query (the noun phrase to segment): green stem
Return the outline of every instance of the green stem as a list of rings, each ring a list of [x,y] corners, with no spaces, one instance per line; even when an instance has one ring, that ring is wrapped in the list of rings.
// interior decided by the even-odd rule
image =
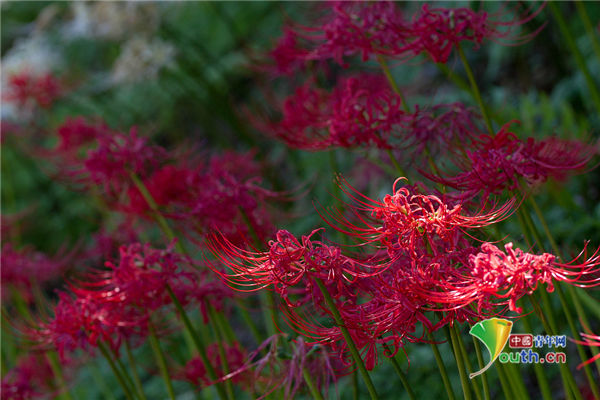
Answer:
[[[153,213],[155,218],[164,234],[166,235],[169,240],[176,240],[175,244],[176,250],[182,254],[186,254],[185,250],[183,246],[179,240],[177,240],[176,236],[170,227],[168,223],[164,217],[159,210],[158,206],[155,201],[153,197],[145,185],[135,173],[130,172],[130,177],[146,202],[147,202]]]
[[[379,398],[373,383],[356,346],[348,330],[345,325],[334,301],[320,278],[315,278],[315,281],[323,295],[329,309],[332,314],[337,325],[342,333],[352,357],[368,389],[371,399],[375,400]]]
[[[469,84],[462,78],[455,73],[444,63],[438,62],[440,63],[435,63],[440,70],[457,86],[463,90],[467,92],[471,91]]]
[[[473,370],[472,366],[470,362],[462,336],[458,328],[458,324],[455,324],[453,327],[461,353],[463,359],[467,370],[467,374],[470,374]],[[469,379],[469,381],[478,400],[481,400],[482,398],[481,392],[479,386],[473,380]]]
[[[503,397],[506,399],[514,399],[518,398],[517,393],[513,391],[513,389],[509,383],[507,378],[505,369],[505,365],[500,363],[496,363],[497,368],[496,369],[498,374],[499,380],[505,396]]]
[[[171,400],[175,400],[175,396],[173,388],[172,383],[164,354],[160,346],[153,323],[149,321],[148,325],[149,329],[149,339],[152,349],[160,370],[162,376],[166,386],[169,397]]]
[[[384,57],[380,55],[377,55],[377,59],[393,91],[399,96],[402,103],[403,108],[406,113],[411,113],[410,107],[406,101],[390,70],[386,62]]]
[[[391,161],[395,168],[402,177],[407,177],[406,173],[405,172],[395,157],[391,149],[386,149],[386,152]]]
[[[61,398],[65,400],[71,400],[73,399],[70,393],[67,385],[63,375],[61,366],[54,351],[46,351],[46,357],[50,365],[57,382],[62,391]]]
[[[257,343],[261,343],[262,339],[258,329],[245,306],[240,299],[236,299],[237,306],[237,310],[239,311],[241,316]]]
[[[579,331],[576,327],[574,318],[569,307],[568,303],[561,286],[561,282],[558,282],[555,286],[564,313],[567,319],[568,324],[574,339],[581,342],[581,338]],[[543,214],[534,198],[530,195],[529,200],[539,220],[555,254],[558,257],[564,262],[561,252],[551,232]],[[573,301],[578,316],[584,324],[589,325],[587,318],[575,290],[572,286],[567,285],[570,297]],[[585,364],[584,371],[592,392],[596,398],[600,398],[600,392],[589,366]],[[585,350],[581,344],[577,343],[576,345],[578,353],[582,361],[585,361],[587,358]]]
[[[146,400],[146,397],[144,393],[142,384],[141,383],[137,369],[137,365],[134,358],[128,341],[125,339],[125,349],[127,358],[130,365],[133,377],[133,382],[137,391],[138,397],[143,400]]]
[[[356,370],[355,369],[352,373],[353,396],[353,400],[359,400],[360,398],[360,389],[358,383],[358,374]]]
[[[467,375],[465,371],[465,367],[461,352],[456,335],[454,329],[449,328],[449,333],[453,350],[454,355],[456,360],[457,366],[459,373],[463,393],[464,400],[468,400],[472,399]]]
[[[226,376],[231,372],[229,368],[227,357],[223,344],[225,341],[225,333],[222,328],[220,323],[218,322],[216,310],[209,304],[207,304],[208,309],[210,315],[213,320],[217,322],[215,325],[215,335],[217,339],[217,345],[219,354],[223,368],[223,375]],[[234,400],[234,395],[233,388],[230,378],[224,381],[225,389],[228,400]]]
[[[471,91],[480,108],[486,125],[491,135],[493,136],[494,132],[490,118],[484,103],[483,102],[479,88],[474,78],[474,76],[470,66],[460,44],[457,44],[456,48],[460,58],[462,62],[469,81],[471,86]]]
[[[455,397],[452,386],[449,379],[445,365],[442,358],[438,347],[431,332],[428,332],[428,338],[434,354],[438,368],[440,372],[445,389],[449,400],[455,400]]]
[[[546,400],[552,400],[552,392],[549,385],[546,375],[545,370],[540,363],[534,363],[533,366],[543,399]],[[529,317],[525,315],[520,320],[525,328],[527,332],[533,332],[533,329],[529,321]]]
[[[518,393],[517,397],[520,399],[526,400],[530,399],[529,394],[524,384],[523,379],[519,372],[517,365],[509,363],[505,365],[505,371],[511,385],[514,389],[515,393]]]
[[[132,392],[121,373],[117,367],[114,361],[110,355],[104,343],[99,342],[98,347],[101,353],[107,361],[110,367],[122,388],[127,399],[132,400],[134,399]]]
[[[553,1],[548,2],[548,6],[554,17],[558,23],[561,32],[565,39],[567,44],[571,51],[579,68],[583,74],[585,79],[593,101],[598,111],[600,112],[600,95],[593,78],[586,64],[584,57],[577,46],[575,41],[568,29],[567,25],[560,10]]]
[[[408,395],[411,400],[416,400],[416,397],[409,383],[407,378],[399,364],[395,356],[389,356],[391,357],[386,357],[391,363],[394,369],[406,391]],[[383,343],[384,348],[390,355],[392,354],[391,350],[387,344]]]
[[[596,37],[597,35],[587,13],[582,1],[580,0],[576,0],[575,4],[579,14],[580,18],[583,22],[587,35],[591,42],[596,56],[600,63],[600,43]]]
[[[170,286],[167,286],[167,291],[181,318],[187,331],[189,332],[198,353],[207,371],[210,378],[215,382],[217,378],[216,373],[208,358],[207,354],[202,341],[193,326],[186,312],[174,293]],[[223,387],[220,383],[215,384],[219,396],[222,400],[226,400],[226,394]]]
[[[314,383],[311,376],[310,377],[310,372],[304,367],[302,371],[303,373],[304,380],[308,387],[313,399],[318,400],[324,400],[323,396],[322,395],[317,387]]]
[[[485,364],[484,363],[482,352],[478,341],[473,337],[474,348],[475,348],[478,364],[480,370],[484,368]],[[482,382],[483,390],[483,396],[485,400],[490,400],[491,398],[490,392],[489,385],[486,374],[481,374],[480,377]]]

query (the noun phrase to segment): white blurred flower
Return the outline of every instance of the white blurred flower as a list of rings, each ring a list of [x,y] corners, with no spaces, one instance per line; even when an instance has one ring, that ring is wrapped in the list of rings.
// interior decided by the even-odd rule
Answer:
[[[144,37],[135,37],[123,44],[121,53],[113,66],[111,77],[112,84],[134,82],[150,78],[154,78],[163,67],[170,65],[173,61],[175,53],[175,49],[172,45],[157,38],[151,39]]]

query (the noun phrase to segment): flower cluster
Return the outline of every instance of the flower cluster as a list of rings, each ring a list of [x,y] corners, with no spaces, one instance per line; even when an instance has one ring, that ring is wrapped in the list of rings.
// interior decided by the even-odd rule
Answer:
[[[27,71],[11,74],[8,79],[7,90],[5,93],[5,100],[16,103],[20,107],[26,107],[35,106],[43,108],[47,108],[57,99],[63,94],[63,90],[62,85],[58,79],[50,73],[39,75],[33,74]]]

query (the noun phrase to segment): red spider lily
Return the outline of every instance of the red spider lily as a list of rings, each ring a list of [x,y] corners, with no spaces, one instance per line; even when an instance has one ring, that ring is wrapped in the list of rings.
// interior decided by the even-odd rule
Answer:
[[[44,347],[48,346],[56,348],[62,361],[66,360],[66,353],[78,349],[89,349],[97,346],[99,340],[107,343],[114,349],[118,349],[123,329],[132,329],[140,325],[139,316],[130,317],[127,312],[117,305],[112,306],[89,297],[73,297],[65,292],[59,292],[59,301],[54,310],[54,316],[47,321],[40,321],[37,326],[27,331],[28,337],[35,342]]]
[[[321,229],[317,229],[307,236],[302,236],[301,241],[287,231],[279,230],[276,235],[276,239],[269,242],[269,252],[254,252],[245,250],[236,246],[221,236],[213,235],[209,243],[209,249],[225,266],[231,269],[232,273],[217,272],[233,285],[235,290],[253,291],[272,286],[275,291],[282,296],[290,307],[296,307],[300,303],[294,303],[289,299],[289,295],[298,291],[315,296],[322,301],[321,297],[315,289],[314,279],[321,279],[327,284],[334,298],[344,295],[354,297],[353,293],[347,290],[346,286],[352,284],[356,279],[376,275],[386,268],[387,264],[372,264],[356,260],[342,254],[340,247],[326,245],[322,242],[311,239]]]
[[[229,239],[238,244],[244,243],[248,237],[254,234],[261,240],[273,232],[265,200],[276,197],[275,193],[260,187],[260,167],[253,159],[253,152],[243,153],[226,152],[221,155],[213,155],[207,164],[194,164],[190,166],[182,166],[167,165],[159,169],[142,181],[162,214],[202,234],[217,228]],[[136,215],[145,214],[149,211],[149,206],[137,187],[131,187],[128,192],[130,200],[129,205],[120,207],[122,211]]]
[[[589,346],[600,347],[600,335],[589,334],[585,333],[580,333],[583,339],[582,341],[574,340],[572,341],[585,346]],[[599,359],[600,359],[600,354],[598,354],[583,362],[577,366],[577,369],[580,369],[589,364]]]
[[[522,297],[530,294],[537,289],[538,284],[545,283],[549,292],[553,291],[553,282],[557,281],[583,287],[590,287],[600,285],[598,274],[600,262],[599,249],[590,257],[581,264],[573,264],[582,254],[569,263],[558,263],[554,255],[547,253],[540,255],[526,253],[519,249],[513,249],[512,243],[505,244],[505,253],[490,243],[483,243],[479,252],[471,254],[466,261],[468,272],[461,277],[455,275],[450,279],[441,281],[437,292],[430,292],[421,294],[429,297],[432,302],[454,305],[454,308],[460,308],[472,303],[478,303],[478,309],[488,308],[494,299],[508,299],[503,303],[496,304],[508,304],[510,311],[522,312],[521,308],[516,306],[516,301]]]
[[[398,178],[393,185],[393,194],[387,195],[380,201],[374,200],[362,194],[344,181],[340,184],[341,189],[357,203],[353,206],[356,216],[364,226],[356,226],[344,216],[330,213],[323,217],[333,227],[341,232],[361,239],[367,242],[379,242],[390,251],[395,252],[399,250],[408,251],[416,256],[418,250],[428,247],[435,253],[439,243],[438,239],[443,242],[454,243],[457,239],[456,235],[467,229],[480,228],[497,222],[509,216],[514,204],[512,200],[497,208],[492,207],[488,212],[484,210],[485,204],[479,212],[472,215],[465,215],[461,204],[451,206],[439,197],[432,195],[423,195],[417,192],[413,194],[409,188],[405,187],[397,189],[396,185],[407,178]],[[361,213],[369,214],[372,221],[367,220]],[[334,221],[328,221],[327,216],[331,217]]]
[[[512,28],[522,25],[531,20],[542,10],[543,6],[523,19],[504,22],[494,20],[492,16],[484,11],[476,12],[467,8],[430,8],[429,4],[424,4],[420,12],[414,16],[410,25],[411,33],[411,38],[405,46],[395,49],[395,55],[402,57],[405,52],[410,51],[416,55],[426,51],[435,62],[447,62],[453,48],[465,41],[473,42],[478,47],[485,39],[500,40],[511,40]],[[519,44],[529,40],[541,30],[543,26],[532,33],[519,38],[514,36],[511,42]]]
[[[109,270],[90,273],[87,280],[80,283],[80,287],[73,286],[72,290],[79,296],[93,298],[100,302],[117,304],[124,308],[132,307],[144,314],[170,303],[171,299],[167,291],[168,286],[172,287],[176,294],[187,295],[187,285],[193,282],[194,277],[190,272],[180,270],[179,265],[186,261],[184,257],[174,252],[172,246],[164,250],[155,249],[147,245],[136,243],[120,247],[120,259],[115,263],[106,261],[105,265]]]
[[[261,127],[260,121],[258,127],[263,128],[292,147],[309,150],[320,150],[334,146],[348,148],[369,145],[374,145],[380,148],[390,148],[389,139],[395,127],[399,127],[404,119],[400,98],[390,89],[388,83],[383,76],[365,74],[341,79],[331,93],[312,87],[310,81],[298,88],[294,94],[285,100],[282,109],[283,118],[278,123],[269,123]]]
[[[302,65],[300,61],[333,59],[341,65],[346,66],[345,57],[360,54],[364,62],[374,55],[387,53],[389,48],[399,41],[404,41],[407,35],[406,23],[403,19],[401,11],[391,2],[384,1],[371,3],[363,2],[350,2],[340,1],[328,3],[328,8],[331,12],[318,27],[297,26],[294,30],[288,29],[284,38],[272,53],[278,65],[284,71],[289,73],[292,66]]]
[[[50,385],[54,380],[54,374],[44,354],[30,354],[20,358],[15,367],[8,371],[2,371],[6,373],[2,378],[1,389],[3,399],[10,400],[29,400],[39,398],[47,398],[48,394],[52,393],[56,395],[58,390]]]
[[[141,177],[145,177],[166,159],[167,153],[163,148],[148,143],[146,138],[137,136],[136,128],[132,128],[129,134],[116,133],[112,135],[98,137],[98,147],[89,152],[85,161],[85,171],[87,175],[85,179],[95,184],[103,186],[105,191],[110,195],[118,195],[132,185],[131,173],[135,174]]]
[[[8,79],[7,93],[5,95],[6,100],[14,102],[20,107],[24,107],[30,104],[34,104],[43,108],[48,108],[58,98],[63,94],[62,86],[58,79],[49,73],[41,75],[35,75],[27,71],[24,71],[11,75]]]
[[[70,153],[80,151],[82,146],[92,143],[100,138],[111,134],[110,130],[103,121],[88,122],[84,117],[76,117],[74,118],[67,118],[63,124],[57,130],[58,138],[58,142],[55,149],[56,153]]]
[[[242,383],[247,386],[251,386],[252,377],[250,371],[245,370],[245,365],[248,358],[248,354],[246,350],[242,348],[240,344],[236,342],[229,344],[225,342],[221,343],[224,349],[228,368],[227,374],[219,351],[219,344],[215,343],[208,345],[206,349],[207,356],[218,378],[217,381],[224,379],[230,379],[235,383]],[[187,362],[181,374],[182,378],[197,386],[208,386],[214,383],[210,378],[203,362],[200,357],[196,357]],[[226,378],[231,372],[243,370],[239,373],[231,374],[231,378]]]
[[[516,135],[508,130],[513,121],[503,126],[495,136],[483,135],[466,150],[464,160],[458,160],[463,172],[451,177],[443,176],[435,176],[425,173],[430,179],[462,191],[457,196],[461,198],[471,198],[481,192],[487,197],[491,194],[500,194],[505,190],[518,190],[520,178],[532,186],[545,181],[549,178],[562,179],[570,173],[582,170],[598,150],[596,147],[574,140],[565,140],[552,137],[539,141],[529,137],[526,141],[518,139]]]
[[[335,2],[322,22],[314,27],[298,26],[286,29],[285,35],[271,54],[277,64],[279,72],[290,73],[302,67],[307,61],[332,59],[342,66],[347,66],[346,58],[360,54],[363,62],[377,55],[385,55],[404,60],[425,52],[436,62],[447,62],[453,48],[465,40],[478,46],[487,38],[504,44],[515,45],[528,41],[542,29],[543,25],[531,34],[520,36],[513,35],[514,29],[532,20],[542,10],[543,6],[531,13],[527,12],[518,19],[502,21],[502,11],[493,16],[484,11],[476,12],[467,8],[431,8],[427,3],[409,20],[405,18],[401,10],[394,2]]]
[[[396,148],[410,149],[411,153],[415,156],[422,154],[427,150],[431,154],[444,153],[455,147],[457,143],[465,144],[470,143],[482,133],[478,123],[479,117],[472,110],[461,103],[435,105],[429,109],[422,109],[417,106],[415,112],[406,115],[402,125],[402,144]]]
[[[12,289],[16,290],[21,297],[27,302],[33,301],[34,297],[31,288],[43,285],[60,277],[67,267],[68,260],[70,256],[64,256],[50,257],[44,253],[38,252],[29,247],[25,247],[18,250],[14,249],[11,244],[4,244],[0,253],[2,294],[3,300],[10,297]]]

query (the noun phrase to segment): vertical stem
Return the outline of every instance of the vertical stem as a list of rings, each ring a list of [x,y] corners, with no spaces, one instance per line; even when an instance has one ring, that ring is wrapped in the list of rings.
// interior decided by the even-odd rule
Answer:
[[[133,400],[133,396],[131,390],[126,383],[126,382],[120,371],[118,369],[106,348],[104,343],[98,343],[98,347],[100,351],[107,361],[110,367],[122,388],[127,399],[129,400]]]
[[[378,399],[378,395],[373,383],[363,361],[357,348],[348,330],[345,325],[332,297],[327,290],[324,284],[320,278],[315,278],[315,281],[324,297],[328,307],[332,314],[336,323],[340,329],[353,359],[368,389],[371,399],[376,400]]]
[[[465,400],[469,400],[472,398],[469,386],[468,378],[465,371],[465,367],[459,345],[457,340],[455,331],[449,328],[449,332],[454,355],[456,360],[462,387],[463,391],[463,395]]]
[[[324,400],[324,399],[321,393],[313,381],[309,371],[308,371],[305,366],[302,371],[305,383],[306,383],[308,387],[313,399],[318,400]]]
[[[473,73],[466,57],[464,53],[460,44],[456,44],[457,51],[465,69],[469,81],[471,86],[471,91],[481,110],[486,125],[490,134],[493,136],[494,132],[490,118],[484,103],[483,102],[480,91],[474,77]]]
[[[561,286],[561,282],[556,283],[556,291],[559,297],[563,311],[567,319],[568,324],[574,339],[581,342],[581,338],[579,331],[576,327],[574,318],[569,307],[568,303]],[[530,196],[529,200],[539,220],[555,254],[558,257],[564,262],[564,259],[545,219],[545,218],[533,196]],[[587,325],[587,318],[575,290],[571,285],[566,285],[570,296],[575,306],[576,311],[580,319]],[[584,371],[592,392],[596,398],[600,398],[600,392],[596,383],[589,365],[584,365]],[[582,361],[585,361],[587,357],[582,344],[576,343],[578,353]]]
[[[167,291],[173,302],[183,322],[186,329],[188,330],[201,359],[208,373],[209,377],[213,380],[217,379],[216,373],[208,358],[203,342],[198,335],[185,311],[170,286],[167,286]],[[223,387],[220,383],[215,384],[219,396],[222,400],[226,400],[226,394]]]
[[[237,309],[240,313],[240,314],[246,325],[249,329],[255,340],[259,343],[261,342],[261,336],[256,325],[250,315],[246,307],[241,301],[237,300]]]
[[[155,218],[162,230],[169,240],[175,240],[176,236],[170,227],[168,223],[162,214],[161,214],[155,201],[151,194],[144,184],[136,174],[130,171],[130,177],[146,202],[147,202],[153,213]],[[185,250],[182,245],[180,241],[176,241],[175,246],[178,251],[182,254],[186,254]]]
[[[352,373],[353,396],[353,400],[359,400],[360,398],[360,389],[358,383],[358,374],[356,370],[355,369]]]
[[[543,400],[552,400],[552,392],[549,385],[545,372],[544,368],[538,363],[533,363],[534,370],[540,389],[542,396]],[[529,321],[529,317],[525,316],[520,319],[522,321],[525,328],[527,332],[533,332],[532,326]]]
[[[165,357],[159,343],[153,323],[149,320],[148,325],[150,335],[149,336],[149,340],[157,362],[162,376],[166,386],[169,397],[171,400],[175,400],[175,396]]]
[[[548,2],[548,6],[558,24],[562,34],[565,38],[566,42],[572,53],[579,68],[583,74],[585,79],[593,101],[598,111],[600,112],[600,95],[593,78],[586,64],[585,60],[569,30],[561,12],[558,7],[554,2]]]
[[[50,365],[59,387],[61,388],[62,392],[60,397],[65,400],[71,400],[73,399],[70,393],[62,372],[62,369],[57,359],[56,354],[53,350],[46,352],[46,357]]]
[[[147,400],[143,390],[143,387],[140,380],[137,369],[137,365],[133,356],[131,350],[128,340],[125,339],[125,349],[126,353],[132,372],[133,378],[133,382],[138,393],[138,397],[143,400]]]
[[[411,400],[416,400],[416,397],[410,385],[406,376],[402,370],[395,356],[390,356],[391,357],[386,357],[391,363],[394,369],[406,391],[408,395]],[[391,350],[387,344],[383,343],[384,349],[391,355]]]
[[[455,333],[455,337],[457,338],[457,342],[459,346],[460,351],[466,367],[466,371],[469,375],[473,370],[472,366],[470,362],[469,357],[466,351],[466,348],[459,329],[458,328],[458,323],[453,326]],[[478,400],[482,400],[480,388],[473,380],[469,379],[476,397]]]
[[[404,110],[407,114],[411,113],[410,107],[406,101],[394,78],[393,77],[384,57],[378,54],[377,59],[382,68],[383,71],[392,89],[399,97],[401,101]]]
[[[517,365],[509,363],[505,365],[506,374],[516,394],[517,392],[518,394],[517,398],[526,400],[530,399],[529,394],[525,386],[521,375]]]
[[[582,20],[587,34],[591,42],[596,56],[600,63],[600,43],[596,37],[596,33],[594,32],[594,28],[590,20],[586,10],[581,0],[576,0],[575,3],[577,9],[581,20]]]
[[[483,396],[485,400],[491,400],[489,385],[488,380],[486,374],[481,374],[480,377],[482,382],[483,390]],[[477,339],[473,338],[474,347],[476,352],[478,363],[480,370],[484,368],[485,365],[484,362],[481,349]]]
[[[517,394],[513,391],[511,386],[508,381],[504,367],[504,364],[498,363],[496,365],[499,379],[506,399],[514,399],[518,398]]]
[[[432,348],[436,362],[442,378],[443,383],[447,393],[449,400],[455,400],[455,397],[451,383],[446,370],[445,365],[441,356],[441,354],[431,332],[428,332],[428,339],[430,340],[430,344]]]
[[[225,341],[225,334],[220,324],[217,320],[217,314],[214,308],[209,304],[207,305],[211,318],[217,322],[215,325],[215,335],[217,339],[217,345],[219,354],[223,368],[223,376],[226,376],[230,371],[226,353],[223,344]],[[233,400],[234,396],[233,387],[230,379],[226,379],[224,383],[226,393],[228,400]]]

